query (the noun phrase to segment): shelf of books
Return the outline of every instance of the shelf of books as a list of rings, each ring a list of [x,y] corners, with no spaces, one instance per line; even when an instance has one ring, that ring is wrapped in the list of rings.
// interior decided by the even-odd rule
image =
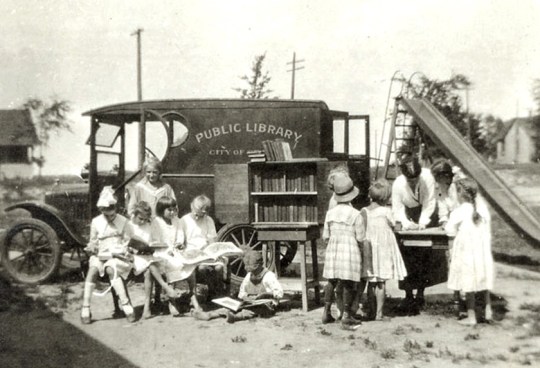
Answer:
[[[325,159],[305,158],[292,161],[280,161],[252,162],[245,164],[221,164],[215,166],[215,205],[217,220],[223,223],[244,223],[249,222],[255,225],[272,225],[289,227],[295,225],[302,226],[323,224],[329,201],[332,194],[327,185],[328,172],[337,165],[343,165],[344,161],[329,161]]]
[[[328,190],[324,187],[320,189],[320,183],[325,181],[326,170],[321,169],[322,164],[328,164],[327,160],[296,160],[293,162],[289,161],[281,162],[277,161],[262,163],[250,162],[250,197],[252,219],[255,224],[264,223],[273,223],[277,224],[286,223],[318,224],[320,220],[320,211],[324,211],[324,204],[321,209],[319,193]]]

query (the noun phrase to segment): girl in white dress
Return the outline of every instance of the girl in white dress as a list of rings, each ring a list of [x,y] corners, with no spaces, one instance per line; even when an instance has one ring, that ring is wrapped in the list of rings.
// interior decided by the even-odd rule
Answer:
[[[467,310],[467,318],[459,322],[466,325],[475,325],[477,321],[475,314],[475,292],[485,292],[485,319],[489,321],[493,318],[489,291],[493,289],[494,279],[494,264],[491,249],[491,239],[490,216],[486,203],[479,195],[477,182],[470,178],[464,178],[456,182],[458,198],[460,205],[451,213],[445,229],[449,236],[454,237],[448,283],[450,289],[464,292],[466,296]]]
[[[145,299],[142,317],[146,319],[151,317],[150,305],[152,288],[155,279],[171,299],[179,297],[178,291],[168,284],[162,277],[157,263],[153,255],[155,249],[150,246],[151,240],[151,217],[152,213],[151,208],[144,200],[135,205],[129,224],[128,231],[128,235],[130,239],[129,243],[131,251],[135,253],[133,262],[134,266],[134,274],[138,275],[144,272],[144,281]]]
[[[373,300],[376,300],[376,308],[370,308],[372,312],[376,309],[375,320],[380,321],[389,319],[383,316],[383,309],[385,298],[385,282],[388,280],[403,280],[407,274],[406,268],[399,249],[396,238],[392,229],[395,225],[391,209],[387,205],[392,193],[390,184],[385,180],[379,180],[372,184],[368,191],[372,202],[366,207],[361,210],[362,215],[366,224],[366,238],[370,246],[365,246],[364,249],[371,249],[371,252],[364,252],[362,256],[366,258],[370,257],[370,262],[364,262],[363,273],[363,280],[368,282],[368,296],[369,304],[374,305]]]
[[[84,250],[90,254],[89,267],[84,286],[81,319],[82,324],[90,324],[92,316],[90,309],[91,298],[94,291],[98,275],[102,277],[107,274],[111,284],[118,296],[123,310],[129,322],[135,322],[135,315],[125,288],[124,282],[131,270],[131,264],[117,257],[126,257],[128,252],[127,244],[129,240],[126,231],[128,224],[128,219],[116,213],[116,206],[117,200],[111,187],[105,187],[101,193],[97,203],[98,210],[102,213],[91,221],[90,242]]]
[[[180,220],[177,216],[178,211],[176,202],[173,198],[167,197],[163,197],[158,200],[156,207],[156,218],[152,221],[151,228],[151,237],[150,246],[155,248],[154,257],[158,262],[159,271],[159,275],[165,274],[169,284],[173,284],[177,282],[186,280],[189,286],[189,293],[193,307],[197,310],[201,309],[194,292],[196,284],[195,275],[194,271],[197,265],[185,265],[181,254],[185,247],[185,235],[182,228]]]
[[[358,188],[354,186],[350,177],[344,176],[335,177],[334,186],[334,192],[337,205],[327,212],[324,225],[323,238],[327,245],[323,275],[328,281],[324,290],[325,307],[323,313],[322,320],[323,324],[335,321],[331,314],[331,307],[334,296],[335,288],[339,282],[343,287],[343,316],[341,320],[342,328],[349,329],[361,323],[352,316],[351,308],[355,295],[355,284],[361,280],[361,253],[360,246],[365,239],[365,230],[360,212],[351,206],[350,202],[359,194]]]
[[[205,195],[199,195],[192,200],[191,205],[191,212],[185,215],[180,219],[181,225],[185,235],[185,244],[186,250],[202,250],[210,244],[216,242],[217,238],[216,227],[214,221],[208,214],[212,201]],[[197,269],[198,277],[202,277],[208,285],[209,293],[212,296],[221,294],[224,290],[224,286],[223,282],[227,280],[226,261],[224,257],[215,262],[200,264]]]

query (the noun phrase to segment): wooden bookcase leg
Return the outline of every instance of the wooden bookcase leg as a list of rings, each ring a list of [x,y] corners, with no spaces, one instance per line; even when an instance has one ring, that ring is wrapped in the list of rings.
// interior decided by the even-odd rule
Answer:
[[[316,242],[315,240],[311,240],[311,247],[312,263],[313,281],[315,285],[314,287],[315,289],[315,300],[318,306],[319,304],[320,306],[320,287],[319,278],[318,259]]]
[[[300,253],[301,276],[302,296],[302,303],[303,311],[306,312],[308,311],[308,293],[306,267],[306,259],[305,242],[298,242],[298,249]]]
[[[280,242],[276,241],[277,242],[272,242],[273,252],[274,250],[274,256],[275,272],[278,277],[281,275],[281,268],[280,249]]]

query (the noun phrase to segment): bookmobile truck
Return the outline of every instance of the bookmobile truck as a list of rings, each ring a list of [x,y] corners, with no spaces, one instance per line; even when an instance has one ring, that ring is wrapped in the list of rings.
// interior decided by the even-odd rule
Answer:
[[[19,203],[5,210],[24,209],[32,216],[20,219],[8,229],[2,247],[2,261],[5,269],[16,281],[32,283],[42,282],[56,274],[62,259],[68,257],[84,260],[86,256],[82,250],[86,246],[91,218],[97,214],[96,202],[104,185],[112,185],[124,208],[128,187],[141,178],[139,174],[127,173],[127,148],[142,145],[149,155],[155,155],[162,160],[164,180],[173,187],[178,200],[179,214],[190,211],[190,201],[199,194],[207,194],[212,200],[219,241],[231,241],[244,250],[263,248],[253,223],[268,221],[292,224],[307,222],[322,225],[331,194],[326,183],[326,176],[333,166],[346,165],[362,194],[354,204],[359,207],[366,204],[366,190],[370,183],[369,156],[369,116],[331,110],[323,101],[286,100],[205,99],[130,102],[102,107],[86,112],[90,123],[88,183],[74,185],[60,184],[45,195],[44,201]],[[293,158],[283,170],[278,161],[249,163],[248,151],[263,150],[263,142],[278,139],[288,143]],[[292,244],[281,242],[275,244],[277,251],[271,251],[265,259],[268,266],[286,267],[294,257],[297,248]],[[245,274],[242,259],[231,261],[231,282],[238,283]],[[127,130],[139,126],[145,127],[135,141],[129,141]],[[258,189],[252,186],[254,180],[266,187]],[[283,186],[268,187],[270,180]],[[295,175],[309,179],[291,179]],[[307,187],[298,187],[303,182]]]

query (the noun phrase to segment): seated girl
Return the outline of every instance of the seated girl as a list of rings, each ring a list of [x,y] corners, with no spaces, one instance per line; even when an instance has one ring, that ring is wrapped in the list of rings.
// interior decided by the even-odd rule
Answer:
[[[102,277],[107,273],[111,286],[117,293],[123,310],[129,322],[135,322],[135,315],[125,288],[124,282],[131,270],[131,263],[124,261],[127,254],[127,243],[129,239],[126,234],[128,219],[116,213],[116,206],[117,200],[111,187],[105,187],[99,197],[97,206],[101,214],[93,219],[91,223],[90,240],[85,250],[91,254],[89,261],[89,269],[85,281],[81,314],[81,323],[90,324],[92,316],[90,309],[91,298],[93,293],[98,275]]]
[[[157,267],[156,272],[152,272],[153,268],[150,269],[155,279],[167,287],[169,297],[178,297],[180,293],[173,288],[176,282],[187,280],[192,306],[197,310],[201,308],[194,292],[196,284],[195,273],[195,265],[184,265],[181,253],[185,246],[185,236],[178,217],[176,216],[178,211],[176,201],[170,197],[162,197],[157,201],[156,208],[156,216],[152,222],[151,227],[150,246],[155,248],[154,257]],[[162,274],[164,274],[168,282],[163,282]]]
[[[179,296],[178,292],[164,280],[160,273],[159,268],[154,259],[154,248],[149,245],[151,240],[151,219],[152,211],[150,206],[146,201],[141,201],[134,205],[132,209],[132,214],[128,229],[128,235],[130,239],[129,245],[131,250],[135,253],[133,261],[134,274],[138,275],[144,272],[144,281],[145,299],[143,311],[143,318],[150,318],[151,314],[150,309],[150,304],[153,284],[155,279],[160,284],[163,289],[170,298],[175,298]],[[156,298],[161,297],[158,294]]]
[[[217,240],[216,228],[214,221],[208,214],[211,205],[211,201],[206,195],[199,195],[191,201],[191,212],[185,215],[181,219],[181,225],[185,235],[185,244],[187,250],[195,249],[200,250]],[[223,281],[227,281],[226,264],[226,259],[222,258],[220,261],[212,263],[204,263],[198,266],[198,273],[203,276],[208,284],[210,294],[223,292]]]

